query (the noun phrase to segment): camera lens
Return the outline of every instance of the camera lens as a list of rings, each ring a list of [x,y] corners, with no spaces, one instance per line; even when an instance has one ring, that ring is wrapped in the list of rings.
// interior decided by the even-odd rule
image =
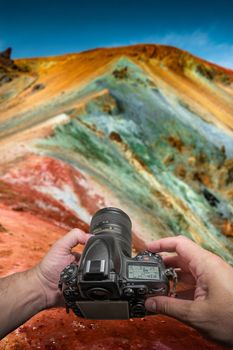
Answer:
[[[96,212],[91,221],[90,230],[91,233],[99,227],[100,227],[107,224],[108,225],[114,224],[125,227],[130,233],[132,225],[129,217],[125,212],[120,209],[112,207],[108,207],[100,210]]]
[[[99,288],[92,288],[87,291],[87,295],[92,299],[97,300],[103,300],[108,299],[108,298],[111,294],[109,290],[108,289],[97,287]]]
[[[90,232],[96,235],[107,232],[109,234],[113,233],[118,240],[121,246],[122,250],[126,255],[131,256],[131,248],[132,242],[131,231],[132,225],[131,221],[129,217],[125,212],[120,209],[112,207],[108,207],[102,209],[95,213],[91,221],[90,228]]]

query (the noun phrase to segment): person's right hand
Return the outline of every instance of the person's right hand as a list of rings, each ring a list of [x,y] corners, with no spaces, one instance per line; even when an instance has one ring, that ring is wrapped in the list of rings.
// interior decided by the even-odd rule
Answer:
[[[183,236],[175,237],[165,238],[152,242],[147,245],[148,250],[155,252],[176,252],[176,256],[165,256],[163,259],[167,267],[178,268],[177,272],[180,281],[187,282],[193,286],[193,293],[191,293],[188,300],[162,296],[147,298],[145,305],[148,311],[164,314],[175,318],[195,328],[205,335],[211,338],[233,346],[233,268],[216,255],[200,247],[189,239]]]

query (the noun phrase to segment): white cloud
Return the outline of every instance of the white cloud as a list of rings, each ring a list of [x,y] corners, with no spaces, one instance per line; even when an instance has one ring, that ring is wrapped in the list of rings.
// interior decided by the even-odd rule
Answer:
[[[154,42],[160,44],[171,45],[188,51],[198,56],[222,66],[233,69],[233,45],[224,42],[220,43],[212,39],[209,34],[205,32],[200,30],[195,31],[190,33],[182,34],[174,32],[171,32],[165,35],[155,35],[148,37],[143,41],[150,43]]]

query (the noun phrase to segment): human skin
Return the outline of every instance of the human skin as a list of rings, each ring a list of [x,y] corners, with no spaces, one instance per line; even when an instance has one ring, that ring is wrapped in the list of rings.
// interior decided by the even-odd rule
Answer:
[[[185,237],[165,238],[148,244],[148,250],[155,252],[176,252],[176,256],[164,256],[166,266],[177,268],[179,280],[187,282],[193,286],[188,300],[184,300],[161,296],[147,299],[145,305],[149,311],[168,315],[190,325],[211,338],[233,346],[233,268],[226,264],[222,259],[200,247]],[[0,339],[40,311],[51,307],[64,306],[62,295],[58,288],[60,273],[68,264],[79,259],[79,254],[72,252],[72,248],[79,244],[85,244],[91,235],[75,228],[55,243],[39,264],[28,270],[0,279]]]
[[[57,306],[64,306],[63,298],[58,287],[59,277],[62,270],[69,264],[79,258],[79,254],[71,251],[77,244],[85,244],[91,235],[84,232],[78,229],[73,229],[62,238],[55,243],[39,264],[26,271],[17,273],[11,275],[0,279],[0,339],[32,317],[32,316],[45,309]]]
[[[219,257],[212,253],[202,248],[184,236],[173,237],[161,239],[148,244],[147,249],[153,252],[176,252],[175,256],[162,256],[166,266],[176,268],[179,280],[188,283],[192,286],[189,292],[185,299],[174,298],[162,296],[153,297],[147,299],[145,305],[147,310],[153,312],[167,315],[175,318],[193,327],[209,338],[222,342],[228,345],[233,345],[233,268]]]

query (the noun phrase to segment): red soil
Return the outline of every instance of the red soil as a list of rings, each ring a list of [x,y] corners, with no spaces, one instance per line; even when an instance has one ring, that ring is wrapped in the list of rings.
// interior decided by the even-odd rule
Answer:
[[[194,330],[173,319],[163,316],[152,316],[141,319],[125,321],[92,321],[78,318],[71,313],[66,314],[64,309],[53,309],[39,313],[25,324],[2,340],[0,350],[19,350],[23,349],[60,350],[66,349],[93,350],[107,349],[116,350],[152,349],[161,350],[180,350],[189,348],[189,350],[200,349],[220,350],[224,348],[206,340]],[[0,272],[1,276],[24,270],[36,264],[44,255],[52,244],[60,237],[65,234],[66,230],[31,213],[15,211],[5,205],[0,204]]]

